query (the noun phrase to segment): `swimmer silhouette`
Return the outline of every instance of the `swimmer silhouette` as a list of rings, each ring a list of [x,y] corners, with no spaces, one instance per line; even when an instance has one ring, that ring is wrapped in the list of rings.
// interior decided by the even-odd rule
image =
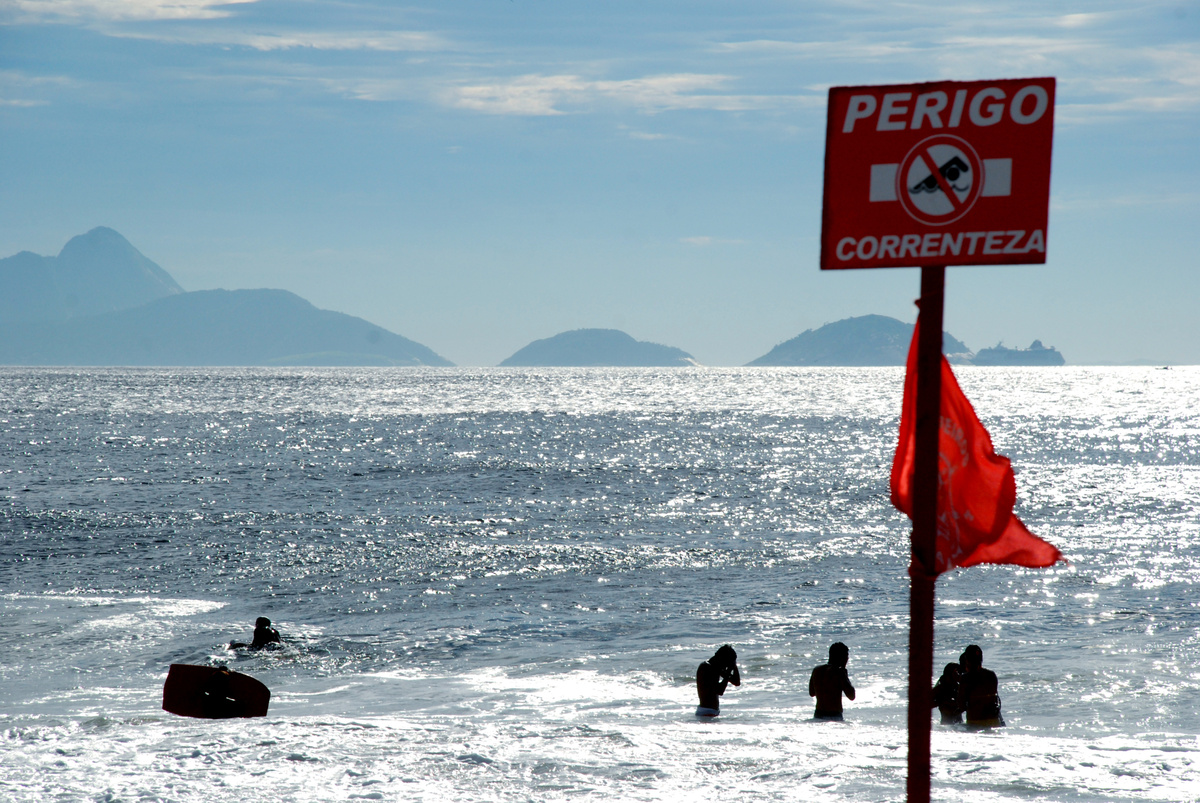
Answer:
[[[272,645],[282,644],[282,640],[277,630],[271,626],[271,621],[266,617],[257,617],[252,642],[248,644],[241,642],[230,642],[229,649],[247,648],[257,650]]]
[[[736,651],[727,644],[719,648],[713,656],[699,665],[696,674],[696,684],[699,701],[695,714],[700,717],[716,717],[719,713],[719,698],[724,694],[727,684],[731,683],[735,686],[740,686],[740,675],[736,662]]]
[[[1005,725],[1001,712],[1001,702],[998,692],[998,681],[995,673],[982,666],[983,654],[979,645],[969,645],[960,656],[962,671],[958,700],[958,708],[965,712],[967,725],[977,727],[1001,727]]]
[[[938,171],[945,180],[955,189],[961,192],[969,187],[959,187],[954,185],[961,175],[970,172],[970,167],[957,156],[955,156],[939,167]],[[940,186],[935,175],[931,173],[923,180],[910,188],[911,194],[918,194],[924,192],[935,193],[940,191]]]
[[[960,665],[956,663],[947,663],[941,676],[933,688],[932,693],[932,705],[940,710],[942,723],[962,723],[962,710],[959,706],[960,676]]]
[[[847,646],[840,641],[830,646],[828,663],[815,667],[810,677],[809,696],[817,698],[814,719],[843,720],[842,693],[852,702],[855,698],[855,690],[849,680],[846,667],[849,653]]]

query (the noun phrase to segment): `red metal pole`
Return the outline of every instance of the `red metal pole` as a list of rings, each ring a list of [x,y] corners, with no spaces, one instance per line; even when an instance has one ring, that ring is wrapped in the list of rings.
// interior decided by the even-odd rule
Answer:
[[[933,656],[934,597],[935,577],[933,573],[937,525],[942,342],[945,266],[928,266],[921,269],[921,292],[918,339],[913,514],[910,616],[908,734],[909,738],[907,796],[908,803],[929,803],[931,778],[931,727]]]

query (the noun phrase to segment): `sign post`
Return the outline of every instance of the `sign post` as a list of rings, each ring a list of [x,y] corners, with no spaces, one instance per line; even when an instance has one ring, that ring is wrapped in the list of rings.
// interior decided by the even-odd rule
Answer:
[[[937,531],[938,465],[938,444],[940,424],[941,375],[944,283],[945,266],[922,267],[917,363],[918,373],[916,409],[914,482],[917,492],[913,500],[912,562],[910,570],[910,626],[908,675],[909,705],[908,711],[909,761],[907,784],[907,800],[924,803],[930,799],[931,753],[930,719],[932,706],[933,636],[935,605],[935,548]]]
[[[1055,84],[1053,77],[1006,80],[831,88],[829,93],[820,266],[822,270],[921,266],[921,289],[918,340],[908,684],[908,723],[909,739],[907,796],[910,803],[927,803],[930,797],[933,637],[938,519],[940,400],[945,266],[1045,263]]]

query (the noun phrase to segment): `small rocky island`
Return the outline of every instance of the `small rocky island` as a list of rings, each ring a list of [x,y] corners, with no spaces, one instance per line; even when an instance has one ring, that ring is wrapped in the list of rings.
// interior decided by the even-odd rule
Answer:
[[[690,354],[678,348],[637,340],[622,331],[610,329],[580,329],[561,333],[552,337],[534,341],[500,363],[501,367],[677,367],[694,366],[698,364]]]
[[[866,315],[829,323],[815,330],[809,329],[794,338],[778,345],[765,355],[749,363],[748,366],[905,366],[914,326],[890,317],[878,315]],[[949,334],[943,331],[943,351],[952,362],[965,363],[969,355],[967,346]]]
[[[866,315],[845,319],[806,331],[794,338],[778,345],[765,355],[749,363],[750,366],[904,366],[915,325],[882,315]],[[1063,356],[1054,347],[1046,348],[1038,339],[1027,349],[1009,349],[1000,345],[973,353],[963,342],[943,331],[943,350],[949,362],[955,364],[989,366],[1045,366],[1066,364]]]

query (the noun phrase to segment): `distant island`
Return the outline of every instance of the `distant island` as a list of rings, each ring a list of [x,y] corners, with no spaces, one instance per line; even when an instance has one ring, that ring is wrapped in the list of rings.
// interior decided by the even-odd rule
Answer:
[[[794,338],[778,345],[765,355],[749,363],[749,366],[899,366],[905,365],[913,333],[914,326],[890,317],[878,315],[866,315],[829,323],[815,330],[809,329]],[[949,334],[943,331],[943,350],[953,362],[965,362],[969,353],[967,346]]]
[[[1065,364],[1065,358],[1053,347],[1046,348],[1040,340],[1034,340],[1028,349],[1010,349],[998,344],[994,347],[981,349],[971,360],[972,364],[983,366],[1060,366]]]
[[[185,292],[166,271],[144,256],[116,231],[102,227],[71,239],[56,258],[24,252],[0,261],[0,364],[19,365],[242,366],[448,366],[452,364],[427,347],[353,316],[321,309],[285,290],[216,290]]]
[[[622,331],[610,329],[581,329],[561,333],[552,337],[534,341],[500,363],[502,367],[514,366],[529,367],[617,367],[669,367],[694,366],[698,364],[691,355],[678,348],[637,340]]]
[[[845,319],[806,331],[794,338],[778,345],[765,355],[749,363],[750,366],[904,366],[915,325],[882,315],[867,315]],[[1009,349],[999,346],[974,353],[963,342],[943,331],[943,350],[949,362],[956,364],[991,366],[1063,365],[1066,361],[1056,349],[1045,347],[1036,339],[1029,349]]]
[[[354,316],[318,308],[289,291],[273,289],[185,291],[168,272],[143,255],[119,233],[103,226],[70,239],[57,256],[43,256],[26,251],[0,260],[0,365],[250,366],[451,366],[450,362],[427,347]],[[878,314],[845,319],[803,332],[750,362],[748,366],[904,366],[914,325]],[[500,366],[562,367],[682,367],[700,364],[680,348],[640,341],[616,329],[577,329],[534,341],[501,362]],[[1035,339],[1028,349],[1010,349],[999,345],[973,353],[963,342],[943,331],[943,349],[951,363],[990,366],[1064,365],[1063,354]]]
[[[748,366],[905,366],[915,325],[882,315],[867,315],[845,319],[806,331],[794,338],[778,345],[765,355],[751,362]],[[943,331],[943,349],[948,361],[954,364],[996,366],[1062,365],[1066,362],[1057,349],[1044,347],[1040,340],[1035,340],[1029,349],[1009,349],[999,346],[974,353],[963,342]]]

